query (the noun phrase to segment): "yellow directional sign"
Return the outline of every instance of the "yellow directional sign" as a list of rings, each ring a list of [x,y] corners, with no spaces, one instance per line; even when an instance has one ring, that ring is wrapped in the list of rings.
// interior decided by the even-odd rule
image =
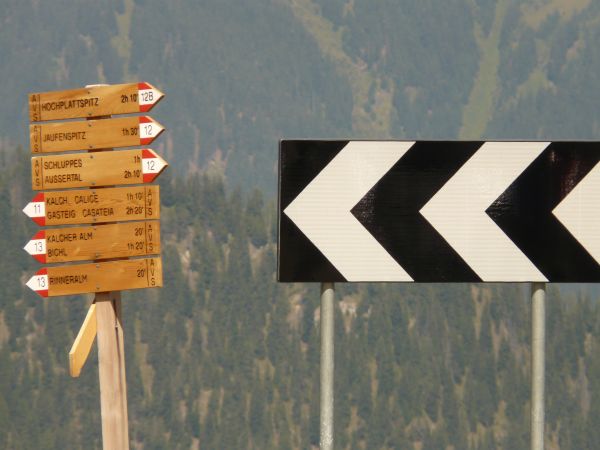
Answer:
[[[158,221],[144,221],[142,222],[129,222],[92,226],[47,229],[38,231],[26,245],[24,249],[37,260],[42,263],[53,263],[92,260],[152,255],[160,253],[160,225]]]
[[[137,150],[125,150],[110,152],[80,153],[41,156],[31,158],[32,176],[32,190],[58,189],[82,187],[90,187],[150,183],[167,167],[167,163],[152,150],[148,149],[139,149]]]
[[[109,85],[101,85],[70,90],[35,93],[29,95],[29,115],[32,122],[78,118],[85,118],[121,114],[145,112],[149,111],[164,95],[163,93],[149,83],[142,82],[136,83]]]
[[[86,150],[149,145],[165,128],[148,116],[135,116],[110,119],[106,119],[35,124],[30,125],[30,149],[32,153],[46,153],[79,150]]]
[[[40,226],[54,225],[94,224],[100,223],[149,219],[159,219],[160,212],[159,186],[137,186],[131,187],[74,190],[38,193],[23,209],[24,213]]]
[[[137,259],[123,260],[95,263],[46,267],[41,269],[28,280],[27,286],[43,297],[50,297],[68,295],[157,287],[163,286],[162,268],[161,257]]]

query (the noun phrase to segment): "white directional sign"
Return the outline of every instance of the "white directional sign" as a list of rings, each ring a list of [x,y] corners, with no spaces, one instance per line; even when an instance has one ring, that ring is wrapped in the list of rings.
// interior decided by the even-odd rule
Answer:
[[[380,144],[380,151],[373,155],[371,143],[356,141],[350,143],[314,179],[285,210],[285,214],[294,222],[347,279],[402,281],[413,281],[408,274],[361,224],[352,213],[352,209],[402,156],[411,146],[412,142],[386,142]],[[367,159],[369,164],[367,170],[361,171]],[[362,258],[347,257],[358,252]],[[359,177],[348,175],[361,173]]]
[[[482,280],[489,281],[549,281],[523,253],[494,222],[485,211],[541,153],[548,146],[547,142],[506,143],[500,142],[487,142],[469,159],[420,211],[429,222],[460,255]]]
[[[280,151],[280,222],[278,274],[280,281],[406,281],[523,282],[535,281],[585,282],[600,281],[600,142],[476,142],[384,141],[282,141]]]

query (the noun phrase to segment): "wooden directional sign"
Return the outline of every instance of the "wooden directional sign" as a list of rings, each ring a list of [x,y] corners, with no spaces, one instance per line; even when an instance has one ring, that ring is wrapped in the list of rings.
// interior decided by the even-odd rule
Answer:
[[[32,190],[61,189],[66,188],[106,186],[150,183],[169,165],[152,150],[148,149],[139,149],[137,150],[125,150],[110,152],[78,153],[59,155],[48,155],[31,158],[32,178]]]
[[[104,151],[116,148],[148,145],[164,130],[160,124],[147,116],[108,118],[114,115],[147,112],[163,97],[162,92],[146,82],[115,85],[98,85],[72,90],[29,94],[30,122],[40,122],[84,118],[88,120],[30,124],[30,151],[42,155],[31,158],[33,190],[42,191],[22,210],[39,225],[93,225],[40,230],[23,248],[40,263],[66,263],[93,261],[85,264],[72,264],[44,267],[28,280],[26,285],[43,297],[95,293],[95,298],[84,323],[69,354],[70,374],[78,377],[97,336],[103,442],[105,448],[129,448],[124,350],[120,291],[163,286],[162,263],[160,257],[146,257],[160,254],[160,226],[158,220],[160,213],[159,186],[113,187],[117,185],[139,185],[152,182],[168,164],[151,149]],[[45,153],[71,152],[66,154],[45,155]]]
[[[600,142],[486,142],[282,141],[280,148],[278,279],[287,282],[316,281],[527,282],[600,282]]]
[[[145,82],[111,85],[102,85],[70,90],[29,94],[29,109],[30,121],[34,122],[78,118],[83,118],[132,113],[147,112],[165,95],[150,84]]]
[[[30,278],[26,285],[43,297],[49,297],[111,291],[157,287],[162,287],[163,283],[161,258],[157,257],[85,264],[56,266],[43,268]]]
[[[38,231],[26,245],[24,249],[37,260],[42,263],[53,263],[142,256],[160,254],[160,226],[158,221],[144,221],[80,227],[57,228]]]
[[[149,145],[164,130],[163,126],[148,116],[138,116],[109,119],[36,124],[30,125],[30,149],[32,153],[46,153],[79,150],[86,150]]]
[[[56,225],[92,224],[121,221],[129,221],[160,218],[160,211],[159,186],[138,186],[130,187],[73,190],[38,193],[22,211],[40,226]]]

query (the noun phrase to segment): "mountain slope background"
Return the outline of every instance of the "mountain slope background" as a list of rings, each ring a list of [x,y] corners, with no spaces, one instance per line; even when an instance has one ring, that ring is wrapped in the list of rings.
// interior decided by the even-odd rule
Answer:
[[[533,0],[525,4],[514,0],[450,0],[441,5],[433,0],[409,2],[354,0],[258,0],[246,5],[231,0],[211,1],[106,0],[101,2],[48,2],[5,0],[0,15],[1,80],[0,137],[15,144],[27,145],[27,92],[77,87],[90,83],[146,80],[158,85],[168,96],[153,114],[169,128],[166,153],[178,173],[212,170],[222,174],[244,189],[258,186],[270,195],[275,191],[277,141],[282,138],[416,138],[595,139],[598,133],[597,91],[599,50],[596,45],[600,5],[589,0]]]
[[[280,138],[598,139],[598,87],[600,6],[588,0],[533,0],[528,2],[477,0],[420,1],[258,0],[244,3],[227,0],[142,0],[66,1],[2,0],[0,11],[0,252],[0,448],[21,449],[101,448],[96,353],[92,353],[80,380],[67,377],[67,354],[90,301],[86,296],[40,300],[23,283],[38,266],[21,248],[37,228],[19,211],[30,198],[26,96],[28,92],[71,88],[98,82],[150,81],[168,95],[151,114],[168,128],[155,147],[172,165],[160,179],[166,288],[124,294],[125,338],[132,449],[304,449],[318,446],[318,286],[275,283],[276,247],[275,207],[277,144]],[[356,285],[338,285],[336,320],[336,443],[343,449],[527,449],[529,422],[529,306],[527,285]],[[600,374],[598,288],[577,286],[549,287],[546,447],[553,450],[600,448],[598,402]]]

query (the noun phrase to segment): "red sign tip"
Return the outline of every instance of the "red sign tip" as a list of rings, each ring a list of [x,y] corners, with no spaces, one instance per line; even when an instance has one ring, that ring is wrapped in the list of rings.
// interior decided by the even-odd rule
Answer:
[[[46,254],[40,254],[36,255],[33,255],[31,256],[39,262],[43,264],[47,263],[46,262]]]
[[[38,225],[41,226],[45,226],[45,217],[35,217],[31,219]]]

